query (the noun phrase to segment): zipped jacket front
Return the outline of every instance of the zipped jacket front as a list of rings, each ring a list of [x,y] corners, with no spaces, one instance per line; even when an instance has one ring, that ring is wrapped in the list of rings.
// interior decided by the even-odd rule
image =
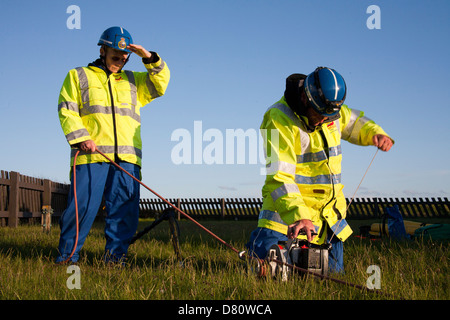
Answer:
[[[351,109],[346,105],[342,106],[339,119],[321,125],[312,130],[307,125],[308,119],[293,112],[284,98],[271,106],[265,114],[260,128],[265,144],[267,171],[265,183],[262,190],[263,204],[259,217],[258,226],[268,228],[286,234],[289,225],[299,220],[308,219],[312,221],[318,234],[312,242],[320,244],[325,241],[327,234],[325,226],[329,226],[334,233],[340,240],[345,241],[352,232],[350,227],[345,220],[346,214],[346,201],[344,196],[341,175],[341,163],[342,159],[341,144],[341,139],[363,146],[372,145],[372,139],[374,135],[379,134],[387,135],[382,128],[366,117],[362,111]]]
[[[69,144],[72,148],[71,155],[71,167],[73,164],[74,156],[77,150],[76,145],[84,141],[93,140],[99,150],[111,158],[120,161],[124,161],[141,166],[142,162],[141,119],[140,109],[152,101],[164,94],[170,79],[170,72],[165,62],[159,56],[156,62],[144,64],[148,72],[136,72],[124,70],[119,73],[108,74],[101,68],[91,65],[70,70],[65,79],[59,96],[58,107],[58,113],[62,129]],[[81,151],[77,158],[77,165],[91,163],[108,161],[97,152],[91,153],[86,153]]]

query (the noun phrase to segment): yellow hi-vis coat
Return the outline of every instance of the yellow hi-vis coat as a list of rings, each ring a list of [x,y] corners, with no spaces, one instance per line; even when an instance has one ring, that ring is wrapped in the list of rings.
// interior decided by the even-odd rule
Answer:
[[[140,109],[156,98],[164,95],[170,78],[170,72],[165,62],[158,56],[158,61],[144,65],[148,72],[136,72],[123,70],[119,73],[113,73],[108,76],[105,71],[95,66],[81,67],[70,70],[65,79],[59,96],[58,109],[59,117],[63,131],[68,142],[72,146],[87,140],[93,140],[96,144],[98,149],[112,159],[116,156],[121,160],[141,166],[142,150]],[[107,162],[105,158],[98,153],[87,153],[81,152],[77,158],[77,165],[98,162]],[[71,167],[77,149],[72,147],[71,158]]]
[[[372,145],[372,137],[377,134],[387,135],[382,128],[366,117],[363,112],[351,109],[343,105],[340,112],[340,118],[332,122],[322,124],[313,131],[309,130],[305,124],[308,120],[304,116],[299,117],[290,109],[284,97],[279,101],[271,106],[265,114],[260,128],[265,144],[267,171],[265,183],[262,190],[263,200],[263,205],[259,216],[258,227],[263,227],[287,234],[287,226],[301,219],[307,219],[311,220],[318,234],[312,242],[321,245],[327,237],[326,224],[341,241],[345,241],[353,232],[345,220],[346,214],[346,202],[341,181],[341,139],[363,146]],[[306,235],[298,238],[306,239]]]

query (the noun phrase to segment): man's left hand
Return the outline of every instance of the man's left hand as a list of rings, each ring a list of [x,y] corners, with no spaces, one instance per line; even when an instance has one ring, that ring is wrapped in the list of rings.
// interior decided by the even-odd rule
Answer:
[[[373,145],[383,151],[389,151],[393,145],[393,143],[392,139],[387,136],[380,134],[373,136]]]
[[[303,219],[297,221],[290,225],[288,227],[287,235],[289,239],[296,239],[301,229],[302,230],[304,231],[307,237],[308,242],[311,242],[314,238],[316,236],[311,233],[315,232],[315,228],[311,220],[307,219]]]

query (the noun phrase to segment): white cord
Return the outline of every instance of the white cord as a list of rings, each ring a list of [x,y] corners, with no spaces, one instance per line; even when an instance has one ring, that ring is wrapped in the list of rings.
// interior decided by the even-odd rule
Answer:
[[[355,197],[356,194],[366,175],[374,160],[379,150],[377,147],[377,150],[371,161],[362,178],[353,195],[346,209],[346,211],[347,211]],[[330,239],[329,240],[330,244],[335,234],[334,231]],[[338,228],[343,219],[339,220],[338,224],[336,228]]]

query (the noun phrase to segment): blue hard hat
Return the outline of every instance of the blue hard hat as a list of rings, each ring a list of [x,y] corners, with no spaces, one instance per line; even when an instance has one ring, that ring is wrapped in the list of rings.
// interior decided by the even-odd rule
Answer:
[[[329,117],[336,115],[340,110],[346,96],[347,90],[345,82],[342,76],[333,69],[325,67],[318,67],[315,71],[308,75],[305,80],[304,89],[310,106],[321,115]]]
[[[98,42],[98,45],[105,45],[112,48],[130,53],[132,52],[126,47],[134,42],[129,32],[125,29],[121,27],[115,26],[116,27],[111,27],[105,30],[102,34]]]

